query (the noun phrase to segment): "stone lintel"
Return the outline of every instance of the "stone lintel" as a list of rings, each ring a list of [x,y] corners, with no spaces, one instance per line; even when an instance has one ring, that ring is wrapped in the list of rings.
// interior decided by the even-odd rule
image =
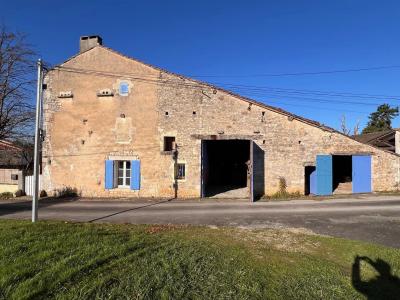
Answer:
[[[236,134],[230,135],[222,134],[210,135],[196,134],[192,134],[191,137],[195,139],[206,140],[256,140],[263,139],[263,135],[244,135]]]

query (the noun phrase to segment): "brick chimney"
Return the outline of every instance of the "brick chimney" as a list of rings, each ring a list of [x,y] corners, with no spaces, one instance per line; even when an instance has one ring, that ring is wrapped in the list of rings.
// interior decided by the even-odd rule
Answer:
[[[101,45],[102,45],[102,38],[99,36],[94,35],[92,36],[81,36],[80,39],[80,53],[84,52],[96,46]]]

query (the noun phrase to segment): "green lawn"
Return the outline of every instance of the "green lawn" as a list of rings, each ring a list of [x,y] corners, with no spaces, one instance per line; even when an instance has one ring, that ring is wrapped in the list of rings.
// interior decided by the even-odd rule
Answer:
[[[360,261],[361,282],[356,278],[356,286],[372,299],[381,298],[386,300],[400,297],[400,282],[395,276],[400,276],[400,250],[365,243],[306,234],[301,232],[274,230],[253,230],[197,227],[78,224],[57,222],[40,222],[34,225],[26,221],[0,221],[0,299],[34,299],[39,298],[78,299],[356,299],[365,297],[352,285],[352,273],[357,274],[358,265],[354,263],[356,255],[368,257]]]

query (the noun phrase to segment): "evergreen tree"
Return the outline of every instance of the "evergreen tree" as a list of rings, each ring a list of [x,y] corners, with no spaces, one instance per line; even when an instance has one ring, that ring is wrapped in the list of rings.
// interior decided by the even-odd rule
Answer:
[[[367,125],[363,130],[362,133],[368,133],[387,130],[392,129],[391,124],[392,119],[399,115],[399,108],[397,107],[392,107],[391,108],[389,104],[383,104],[379,106],[375,112],[371,113],[369,117],[369,121]]]

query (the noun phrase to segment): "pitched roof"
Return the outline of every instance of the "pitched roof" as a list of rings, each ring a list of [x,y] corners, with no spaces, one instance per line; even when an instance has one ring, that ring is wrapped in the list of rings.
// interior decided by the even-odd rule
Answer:
[[[372,143],[377,140],[388,136],[395,133],[396,130],[394,129],[391,129],[382,131],[375,132],[362,134],[353,136],[354,139],[360,142],[365,143]]]
[[[300,116],[289,112],[280,108],[266,104],[233,92],[206,82],[195,79],[179,74],[175,73],[147,63],[135,58],[128,56],[108,47],[101,45],[96,45],[96,46],[85,51],[76,54],[60,64],[60,66],[83,54],[92,50],[96,48],[101,48],[128,59],[142,64],[158,71],[185,79],[206,87],[223,92],[246,102],[262,107],[266,109],[286,116],[292,120],[297,120],[303,123],[316,127],[325,131],[333,132],[360,143],[367,144],[361,141],[356,140],[353,136],[348,136],[343,133],[325,125],[313,120],[306,118]],[[373,145],[366,144],[368,145],[374,148],[388,153],[393,155],[400,156],[397,154],[384,149],[379,148]],[[57,69],[57,66],[51,69]]]
[[[26,163],[22,155],[22,153],[23,149],[21,147],[14,144],[10,142],[4,140],[0,140],[0,167],[5,167],[10,166],[21,167],[25,165]]]
[[[0,140],[0,150],[7,150],[22,151],[23,149],[23,148],[19,146],[14,144],[11,142],[4,140]]]

